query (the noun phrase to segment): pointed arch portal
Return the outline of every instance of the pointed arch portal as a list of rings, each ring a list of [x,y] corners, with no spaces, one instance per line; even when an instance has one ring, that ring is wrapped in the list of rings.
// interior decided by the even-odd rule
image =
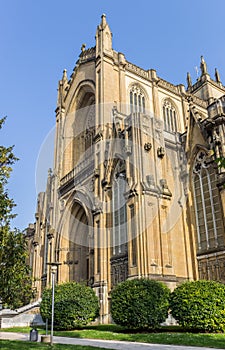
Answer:
[[[88,219],[85,211],[83,207],[79,203],[75,202],[72,208],[70,217],[69,228],[69,250],[67,254],[67,262],[69,269],[69,281],[84,282],[88,283],[90,276],[89,246],[89,232]]]

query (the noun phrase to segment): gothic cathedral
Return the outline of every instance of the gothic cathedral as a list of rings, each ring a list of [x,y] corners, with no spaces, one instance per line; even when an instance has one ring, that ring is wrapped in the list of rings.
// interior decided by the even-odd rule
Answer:
[[[126,60],[125,55],[112,49],[112,33],[103,14],[97,30],[95,47],[87,48],[83,45],[76,65],[69,80],[65,69],[58,86],[58,98],[56,112],[56,123],[54,168],[49,170],[46,191],[39,194],[34,224],[28,227],[27,232],[34,283],[38,298],[46,286],[51,284],[49,263],[58,263],[57,282],[74,281],[85,283],[94,289],[99,298],[101,307],[101,322],[108,323],[110,313],[110,292],[116,284],[127,279],[143,277],[163,281],[172,289],[184,280],[211,279],[225,281],[225,170],[220,168],[215,160],[225,156],[225,88],[216,69],[214,80],[210,77],[203,56],[200,65],[200,75],[193,85],[189,72],[187,76],[187,89],[181,84],[176,86],[160,78],[154,69],[145,70]]]

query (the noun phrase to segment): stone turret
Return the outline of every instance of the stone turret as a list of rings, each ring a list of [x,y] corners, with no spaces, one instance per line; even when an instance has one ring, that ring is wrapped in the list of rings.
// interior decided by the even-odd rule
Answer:
[[[192,86],[192,82],[190,73],[188,71],[187,76],[187,89],[190,90]]]
[[[225,87],[221,84],[219,73],[217,69],[215,71],[215,80],[211,78],[209,73],[208,72],[207,65],[205,60],[203,56],[201,56],[200,66],[201,74],[196,83],[191,86],[190,76],[187,77],[188,85],[187,91],[206,101],[210,104],[211,104],[214,99],[223,96],[225,93]]]
[[[215,68],[215,81],[221,86],[222,86],[222,82],[221,81],[219,72],[217,68]]]

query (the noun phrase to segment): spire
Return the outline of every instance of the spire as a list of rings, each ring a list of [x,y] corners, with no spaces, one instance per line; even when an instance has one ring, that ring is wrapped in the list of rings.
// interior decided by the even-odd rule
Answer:
[[[67,71],[65,68],[63,71],[63,75],[61,80],[59,80],[58,87],[58,92],[57,107],[63,107],[64,103],[64,99],[66,91],[66,88],[68,84]]]
[[[207,66],[203,56],[201,56],[201,60],[200,67],[202,73],[201,76],[208,73],[207,70]]]
[[[62,80],[63,84],[66,82],[68,82],[67,74],[67,70],[65,68],[63,71],[63,75]]]
[[[219,72],[217,68],[215,68],[215,79],[217,83],[221,83]]]
[[[192,86],[192,82],[190,73],[188,71],[187,76],[187,89],[189,90]]]
[[[103,13],[101,17],[101,21],[100,25],[103,30],[106,26],[107,24],[106,18],[106,15]]]
[[[48,177],[50,178],[52,175],[52,169],[50,167],[48,170]]]
[[[104,13],[101,17],[101,21],[99,26],[97,27],[96,38],[96,55],[100,55],[104,52],[111,53],[112,55],[112,34],[109,26],[106,19],[106,15]]]
[[[100,25],[98,26],[97,30],[103,30],[108,26],[109,27],[106,19],[106,15],[104,14],[102,14],[101,19]]]

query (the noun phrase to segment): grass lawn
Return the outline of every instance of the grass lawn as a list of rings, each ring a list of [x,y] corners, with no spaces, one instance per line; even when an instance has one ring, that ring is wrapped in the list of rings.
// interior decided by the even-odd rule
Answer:
[[[73,337],[95,339],[116,340],[138,342],[152,343],[165,344],[178,345],[210,347],[215,348],[225,349],[225,334],[212,334],[194,333],[182,332],[181,328],[175,327],[168,327],[157,332],[142,332],[136,333],[115,325],[100,325],[98,326],[88,326],[83,328],[83,329],[71,331],[55,331],[54,335],[60,336]],[[28,333],[30,330],[30,328],[12,328],[10,329],[2,329],[2,331],[17,332]],[[40,334],[45,334],[45,331],[43,330],[39,330]]]
[[[3,350],[27,350],[31,349],[42,350],[53,349],[58,350],[69,349],[67,350],[74,349],[75,347],[74,345],[57,344],[53,344],[53,346],[47,344],[39,343],[32,343],[30,342],[16,341],[0,340],[0,349]],[[76,350],[100,350],[97,347],[83,346],[76,345],[76,346]]]

